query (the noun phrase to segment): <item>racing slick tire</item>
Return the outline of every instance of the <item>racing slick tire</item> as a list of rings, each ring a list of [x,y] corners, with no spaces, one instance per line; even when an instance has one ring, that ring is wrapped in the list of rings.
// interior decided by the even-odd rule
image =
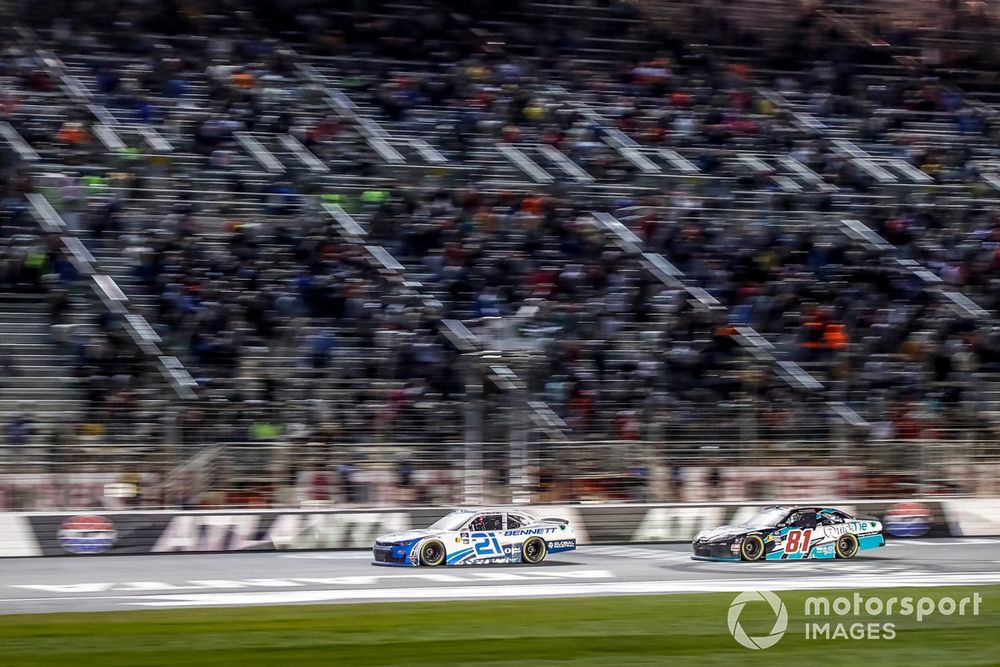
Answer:
[[[859,540],[854,534],[846,533],[838,538],[835,544],[835,552],[837,558],[850,559],[855,557],[859,550]]]
[[[528,564],[538,564],[544,559],[547,553],[547,545],[540,537],[531,537],[522,544],[522,561]]]
[[[765,546],[762,536],[753,534],[744,538],[740,546],[740,559],[746,561],[755,561],[764,558]]]
[[[420,545],[419,556],[420,564],[427,566],[440,566],[445,562],[446,556],[446,550],[444,544],[438,540],[429,540]]]

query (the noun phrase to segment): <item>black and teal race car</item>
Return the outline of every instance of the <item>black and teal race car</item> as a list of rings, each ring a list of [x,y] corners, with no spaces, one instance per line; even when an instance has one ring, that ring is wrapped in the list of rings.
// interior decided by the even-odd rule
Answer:
[[[737,561],[853,558],[862,550],[884,546],[883,523],[872,517],[855,517],[841,510],[826,507],[806,506],[771,506],[764,509],[742,524],[725,526],[700,532],[692,539],[693,558],[700,560]]]

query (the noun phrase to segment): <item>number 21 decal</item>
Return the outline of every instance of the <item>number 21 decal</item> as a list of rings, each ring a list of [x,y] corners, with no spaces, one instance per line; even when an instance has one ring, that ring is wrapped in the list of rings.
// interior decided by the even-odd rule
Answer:
[[[797,552],[808,553],[812,533],[813,529],[795,529],[790,531],[786,536],[786,540],[784,546],[784,553],[795,553]]]
[[[502,553],[502,548],[495,536],[491,533],[473,533],[471,537],[473,538],[475,550],[477,555],[484,556],[493,555]]]

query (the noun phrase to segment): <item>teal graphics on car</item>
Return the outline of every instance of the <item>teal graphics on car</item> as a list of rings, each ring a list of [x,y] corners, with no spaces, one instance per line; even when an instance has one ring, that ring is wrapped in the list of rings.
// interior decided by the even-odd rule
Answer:
[[[841,510],[827,507],[773,506],[765,508],[749,520],[739,525],[724,526],[698,533],[692,541],[693,559],[727,561],[783,560],[853,558],[861,551],[884,546],[883,524],[873,517],[855,517]]]

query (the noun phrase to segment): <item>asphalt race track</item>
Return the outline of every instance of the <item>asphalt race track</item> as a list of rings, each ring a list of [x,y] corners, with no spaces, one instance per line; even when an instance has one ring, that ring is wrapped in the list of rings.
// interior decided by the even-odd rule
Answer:
[[[471,566],[448,568],[396,568],[372,566],[370,552],[313,552],[4,559],[0,573],[0,614],[274,604],[572,596],[792,589],[1000,584],[1000,538],[969,538],[930,540],[900,540],[851,561],[824,561],[725,563],[692,561],[688,545],[606,545],[582,547],[575,552],[552,556],[539,566]]]

